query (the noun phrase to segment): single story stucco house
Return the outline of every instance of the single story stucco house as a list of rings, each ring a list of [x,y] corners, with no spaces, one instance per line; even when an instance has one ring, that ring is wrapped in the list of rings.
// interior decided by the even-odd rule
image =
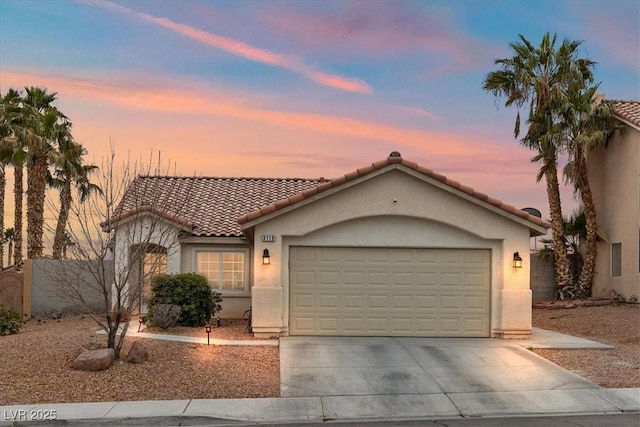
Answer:
[[[149,256],[162,272],[199,272],[207,277],[212,288],[223,293],[223,317],[239,317],[251,306],[253,310],[253,332],[258,336],[307,335],[375,336],[526,337],[531,331],[530,237],[546,234],[549,223],[427,169],[392,152],[387,158],[333,179],[218,178],[140,176],[130,185],[114,221],[116,262],[131,255],[133,223],[160,217],[170,231],[168,240],[149,242],[140,266],[143,270]],[[144,286],[131,278],[132,286]]]

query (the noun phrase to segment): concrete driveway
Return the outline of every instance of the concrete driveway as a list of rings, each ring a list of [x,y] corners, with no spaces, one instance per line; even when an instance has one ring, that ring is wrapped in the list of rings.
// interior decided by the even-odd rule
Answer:
[[[517,344],[507,340],[482,338],[423,338],[359,337],[286,337],[280,339],[281,397],[353,396],[494,392],[535,391],[570,389],[598,389],[598,385],[573,373],[563,369]]]

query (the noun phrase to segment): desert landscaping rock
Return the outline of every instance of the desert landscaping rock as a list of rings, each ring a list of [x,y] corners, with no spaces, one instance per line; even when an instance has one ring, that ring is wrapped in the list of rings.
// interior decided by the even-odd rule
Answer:
[[[611,303],[607,305],[587,305],[575,300],[572,307],[561,310],[533,309],[533,324],[537,327],[585,338],[614,346],[613,350],[585,349],[535,349],[534,352],[561,366],[595,382],[604,387],[617,388],[640,387],[640,316],[640,304],[625,304]]]
[[[110,348],[103,348],[105,349],[89,350],[85,351],[78,356],[74,361],[72,365],[74,369],[86,371],[99,371],[107,369],[112,364],[115,357],[115,351]]]
[[[246,398],[280,397],[279,351],[277,347],[253,347],[219,346],[145,339],[128,336],[121,352],[123,359],[135,342],[142,342],[149,352],[149,360],[143,364],[113,363],[109,369],[93,372],[81,371],[70,368],[75,357],[73,353],[80,344],[94,341],[106,346],[106,336],[97,334],[99,328],[91,318],[69,317],[53,322],[28,321],[18,334],[0,337],[0,406],[30,403],[110,402],[118,401]],[[211,339],[246,339],[252,335],[245,333],[246,321],[231,322],[223,319],[222,327],[212,329]],[[175,329],[207,338],[203,328],[180,328],[169,328],[168,333],[176,333]]]
[[[280,397],[280,374],[279,351],[278,347],[253,347],[221,346],[146,339],[128,336],[121,354],[126,355],[135,342],[142,342],[149,351],[149,361],[143,364],[115,363],[107,370],[95,372],[78,371],[70,368],[79,344],[93,341],[105,345],[105,335],[96,335],[97,325],[89,318],[72,317],[53,322],[28,321],[18,334],[0,337],[0,405],[35,403],[98,402],[153,400],[258,398]],[[640,304],[613,305],[556,310],[533,309],[533,326],[583,337],[615,346],[615,350],[562,350],[536,349],[535,352],[560,365],[604,386],[613,388],[640,387]],[[253,339],[245,332],[246,322],[223,320],[222,327],[212,329],[211,339],[238,340]],[[165,333],[206,337],[204,328],[173,327]],[[158,333],[150,328],[142,331]]]
[[[133,344],[129,352],[124,360],[128,363],[143,363],[148,360],[149,356],[149,352],[145,346],[141,342],[137,341],[133,343]]]

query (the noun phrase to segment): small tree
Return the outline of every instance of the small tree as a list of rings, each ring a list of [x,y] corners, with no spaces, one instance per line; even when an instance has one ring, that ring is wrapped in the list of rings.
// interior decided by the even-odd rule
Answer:
[[[191,195],[183,180],[173,180],[180,188],[164,188],[162,193],[155,188],[131,185],[139,175],[169,175],[169,167],[163,168],[159,157],[157,163],[153,161],[132,163],[129,158],[117,169],[115,151],[112,145],[110,156],[102,161],[94,183],[102,190],[93,192],[83,202],[77,197],[71,202],[67,249],[71,258],[85,261],[83,265],[84,274],[72,274],[63,267],[57,268],[54,274],[58,294],[80,304],[91,317],[107,334],[107,347],[114,349],[118,359],[126,337],[127,328],[120,325],[128,325],[132,314],[141,310],[143,283],[149,283],[151,275],[162,271],[166,266],[167,257],[173,256],[178,244],[178,233],[185,228],[185,224],[178,225],[173,219],[180,218],[180,210]],[[85,298],[87,288],[91,288],[93,294],[99,294],[102,302],[99,311],[92,307]],[[172,204],[162,199],[160,194],[170,194],[174,199]],[[164,256],[145,257],[149,254]],[[151,260],[152,265],[144,263]]]

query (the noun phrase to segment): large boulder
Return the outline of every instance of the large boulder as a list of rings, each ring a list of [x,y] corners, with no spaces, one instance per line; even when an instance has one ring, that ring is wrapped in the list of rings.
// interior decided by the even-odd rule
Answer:
[[[106,345],[103,343],[93,342],[89,342],[87,343],[81,344],[81,345],[77,347],[73,353],[73,358],[75,358],[84,352],[88,350],[94,350],[102,348],[106,348]]]
[[[130,363],[142,363],[149,359],[149,353],[146,347],[140,342],[136,341],[133,344],[130,350],[125,359],[125,362]]]
[[[83,351],[74,361],[72,365],[73,369],[88,371],[94,371],[105,370],[111,365],[115,358],[115,351],[111,348],[104,348],[100,349]]]

